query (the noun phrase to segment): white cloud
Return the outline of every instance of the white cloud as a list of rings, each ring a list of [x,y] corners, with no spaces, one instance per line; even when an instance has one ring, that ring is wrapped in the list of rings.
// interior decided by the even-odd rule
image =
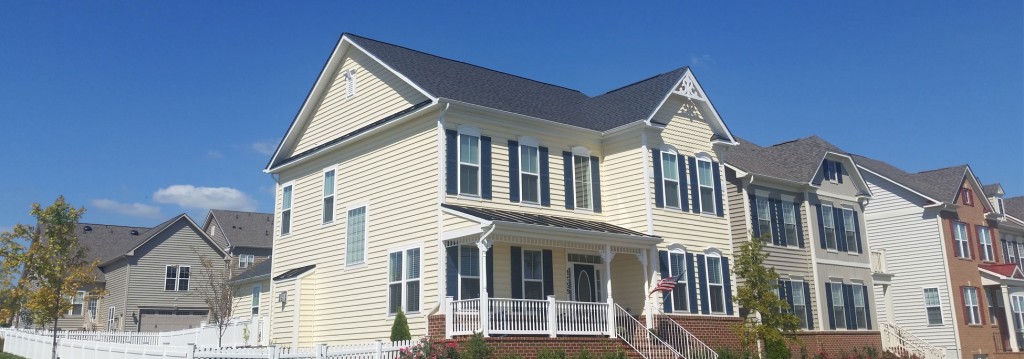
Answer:
[[[218,151],[214,150],[209,150],[206,155],[208,158],[215,159],[222,159],[224,158],[224,154]]]
[[[262,142],[256,142],[251,145],[251,149],[261,154],[266,155],[272,155],[276,150],[277,145],[275,143],[267,141]]]
[[[158,218],[162,216],[161,211],[159,207],[138,203],[122,203],[108,199],[94,199],[90,201],[92,207],[102,210],[109,211],[123,215],[136,217],[153,218]]]
[[[242,191],[228,187],[197,187],[190,185],[174,185],[157,190],[153,195],[153,200],[159,203],[174,204],[182,207],[204,209],[223,209],[247,211],[253,211],[257,208],[255,201]]]

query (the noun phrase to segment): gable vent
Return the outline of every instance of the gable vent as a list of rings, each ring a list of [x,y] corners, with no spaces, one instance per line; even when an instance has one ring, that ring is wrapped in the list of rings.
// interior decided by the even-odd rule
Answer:
[[[131,230],[130,233],[132,235],[139,235],[139,232],[136,230]]]

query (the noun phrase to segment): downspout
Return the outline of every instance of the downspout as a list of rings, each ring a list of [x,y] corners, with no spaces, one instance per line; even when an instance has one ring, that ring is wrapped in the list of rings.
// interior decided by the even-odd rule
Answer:
[[[438,289],[438,294],[437,303],[432,309],[428,311],[427,316],[434,315],[441,311],[441,307],[445,300],[447,290],[446,285],[446,248],[442,239],[443,229],[443,215],[441,205],[446,201],[445,184],[446,177],[445,168],[445,133],[444,129],[445,117],[450,105],[447,101],[438,118],[437,123],[437,204],[436,208],[437,236],[438,239],[437,246]],[[428,320],[428,332],[429,330],[429,318]]]

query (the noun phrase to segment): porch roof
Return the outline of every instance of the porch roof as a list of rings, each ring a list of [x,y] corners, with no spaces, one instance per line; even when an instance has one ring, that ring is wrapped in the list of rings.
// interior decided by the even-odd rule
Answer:
[[[564,217],[486,208],[455,205],[446,203],[440,205],[444,208],[460,212],[486,221],[524,224],[603,233],[661,239],[660,237],[646,234],[603,222],[577,219]]]
[[[980,264],[979,268],[1002,277],[1002,278],[1019,279],[1024,279],[1024,273],[1014,264]]]

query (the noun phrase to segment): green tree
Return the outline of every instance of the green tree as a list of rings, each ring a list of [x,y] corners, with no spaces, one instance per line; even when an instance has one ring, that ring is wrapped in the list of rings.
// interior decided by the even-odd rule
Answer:
[[[392,326],[391,331],[390,340],[393,342],[400,341],[411,340],[411,335],[408,323],[406,316],[403,311],[399,308]]]
[[[56,359],[57,320],[72,307],[72,297],[76,291],[95,281],[92,269],[99,263],[87,261],[86,249],[79,245],[76,230],[78,221],[85,212],[84,208],[74,208],[60,195],[53,204],[45,208],[36,203],[32,205],[31,215],[36,218],[36,226],[18,224],[10,231],[0,234],[0,278],[1,284],[11,285],[14,278],[18,278],[13,300],[21,305],[35,323],[52,323],[54,331],[52,343],[52,356]]]
[[[776,345],[795,340],[795,332],[800,327],[798,317],[791,313],[788,304],[777,295],[778,275],[773,267],[766,266],[765,262],[769,255],[763,249],[764,243],[771,238],[766,235],[759,238],[754,238],[743,243],[736,257],[734,272],[738,278],[743,278],[743,282],[738,286],[735,300],[739,306],[745,310],[741,311],[744,321],[734,327],[741,340],[744,349],[761,357],[761,342]]]

